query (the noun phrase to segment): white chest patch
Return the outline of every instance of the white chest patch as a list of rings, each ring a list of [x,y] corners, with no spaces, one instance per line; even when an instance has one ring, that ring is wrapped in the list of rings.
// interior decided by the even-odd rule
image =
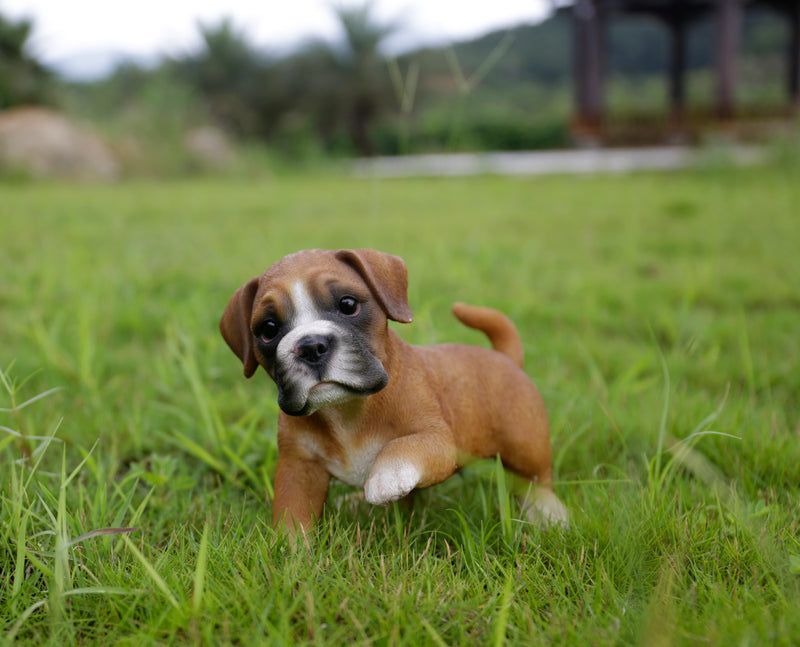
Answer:
[[[346,433],[340,431],[337,436],[344,448],[344,458],[340,460],[327,456],[315,437],[307,437],[301,441],[307,451],[312,455],[321,459],[326,469],[332,476],[346,484],[358,488],[362,488],[366,482],[376,458],[382,448],[382,444],[378,442],[366,442],[356,449],[349,445]]]
[[[353,487],[362,488],[366,482],[381,446],[377,443],[368,443],[357,451],[351,451],[346,454],[343,461],[333,460],[326,460],[325,465],[329,472],[337,479]]]

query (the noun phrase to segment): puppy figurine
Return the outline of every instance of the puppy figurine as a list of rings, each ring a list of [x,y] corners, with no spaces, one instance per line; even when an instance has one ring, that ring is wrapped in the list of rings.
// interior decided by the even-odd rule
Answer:
[[[494,349],[452,344],[423,347],[406,344],[387,326],[387,319],[408,324],[413,318],[407,300],[407,269],[401,258],[370,249],[345,250],[306,250],[285,257],[235,291],[220,322],[221,335],[243,363],[245,377],[251,377],[260,363],[277,385],[280,410],[278,426],[278,459],[274,487],[273,523],[294,533],[307,531],[322,514],[331,476],[363,490],[367,502],[382,506],[446,479],[474,459],[499,456],[507,468],[532,484],[519,498],[529,520],[566,525],[567,512],[550,487],[552,476],[548,419],[541,396],[522,369],[523,347],[513,323],[498,311],[456,303],[454,313],[465,325],[485,332]]]

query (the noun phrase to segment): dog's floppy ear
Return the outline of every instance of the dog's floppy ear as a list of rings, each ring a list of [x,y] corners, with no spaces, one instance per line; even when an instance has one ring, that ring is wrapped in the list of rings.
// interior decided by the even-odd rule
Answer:
[[[410,323],[413,319],[413,314],[408,304],[407,297],[408,282],[406,265],[400,257],[370,249],[360,249],[350,250],[346,249],[336,251],[335,257],[355,269],[361,276],[390,319],[403,323]]]
[[[220,321],[220,330],[224,339],[232,350],[242,361],[244,365],[244,376],[250,378],[258,367],[258,363],[253,351],[254,343],[253,336],[250,327],[253,305],[259,282],[259,278],[254,278],[234,292]]]

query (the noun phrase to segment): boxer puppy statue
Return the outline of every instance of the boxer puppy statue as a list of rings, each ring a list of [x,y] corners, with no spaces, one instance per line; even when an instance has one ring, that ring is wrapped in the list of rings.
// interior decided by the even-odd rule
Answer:
[[[387,325],[387,319],[408,324],[413,318],[407,300],[407,270],[402,258],[369,249],[349,250],[305,250],[285,257],[235,291],[220,322],[221,334],[243,364],[245,377],[251,377],[260,363],[278,387],[278,459],[274,487],[273,523],[294,533],[307,531],[322,514],[331,476],[363,490],[367,502],[382,506],[404,497],[414,490],[442,482],[467,463],[479,458],[500,456],[504,466],[532,484],[519,498],[529,520],[566,525],[567,511],[551,489],[552,470],[548,420],[541,396],[522,369],[523,347],[513,322],[495,310],[456,303],[453,314],[466,325],[486,333],[494,350],[467,345],[447,344],[424,347],[404,343]]]

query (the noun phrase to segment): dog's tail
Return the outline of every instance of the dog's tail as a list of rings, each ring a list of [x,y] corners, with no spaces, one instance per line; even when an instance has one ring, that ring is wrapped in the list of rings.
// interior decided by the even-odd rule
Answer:
[[[522,369],[524,356],[523,346],[516,327],[510,319],[498,311],[490,308],[473,306],[462,303],[455,303],[453,307],[453,312],[460,321],[467,326],[482,331],[488,337],[494,349],[506,355]]]

